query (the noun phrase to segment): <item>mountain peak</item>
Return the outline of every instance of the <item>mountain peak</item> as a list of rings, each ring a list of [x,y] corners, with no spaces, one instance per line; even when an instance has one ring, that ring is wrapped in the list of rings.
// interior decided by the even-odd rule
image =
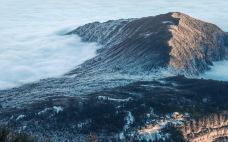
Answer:
[[[172,48],[171,52],[169,53],[170,57],[169,65],[175,69],[181,70],[187,72],[191,74],[197,74],[208,69],[210,64],[211,66],[213,61],[218,61],[227,58],[227,45],[225,45],[225,33],[219,28],[216,25],[201,21],[182,13],[172,13],[172,17],[179,18],[179,22],[178,26],[171,26],[169,30],[171,31],[172,37],[168,42],[170,47]]]
[[[102,23],[96,22],[87,24],[78,28],[68,34],[77,34],[82,37],[82,40],[96,42],[102,45],[103,47],[99,55],[86,63],[91,62],[90,65],[95,66],[101,70],[118,71],[126,73],[148,73],[161,68],[168,68],[177,74],[191,75],[197,75],[209,69],[209,68],[213,61],[219,61],[227,58],[227,52],[226,35],[218,26],[193,18],[185,14],[178,12],[172,12],[164,14],[156,16],[152,16],[140,18],[115,20],[109,21]],[[74,72],[73,70],[70,74]]]

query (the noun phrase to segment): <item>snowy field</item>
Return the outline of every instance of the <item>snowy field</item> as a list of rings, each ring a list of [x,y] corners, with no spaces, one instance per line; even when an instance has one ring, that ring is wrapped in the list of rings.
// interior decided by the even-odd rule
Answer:
[[[84,61],[96,55],[95,51],[98,46],[94,43],[82,43],[79,37],[75,36],[63,36],[63,34],[72,29],[87,22],[100,21],[105,21],[111,19],[128,18],[155,15],[172,11],[178,11],[186,13],[206,21],[214,23],[221,27],[223,30],[228,31],[228,0],[193,0],[189,1],[185,0],[108,0],[29,0],[0,0],[0,51],[0,89],[8,88],[20,85],[26,83],[49,77],[56,77],[65,73]],[[215,63],[218,69],[214,69],[205,75],[208,78],[228,80],[228,62]]]

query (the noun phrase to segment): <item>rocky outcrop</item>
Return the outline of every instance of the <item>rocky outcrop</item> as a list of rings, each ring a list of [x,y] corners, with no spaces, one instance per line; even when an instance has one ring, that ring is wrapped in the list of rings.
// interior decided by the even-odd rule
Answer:
[[[197,75],[209,69],[212,62],[222,60],[227,58],[227,45],[226,34],[219,28],[215,25],[195,19],[183,13],[174,12],[156,16],[154,17],[146,17],[137,19],[121,20],[117,20],[100,23],[97,22],[88,24],[80,27],[69,33],[70,34],[77,34],[81,36],[84,41],[90,41],[97,42],[103,46],[104,52],[100,53],[96,58],[92,59],[97,67],[104,70],[112,70],[130,73],[144,72],[150,72],[159,68],[169,68],[178,74],[193,75]]]

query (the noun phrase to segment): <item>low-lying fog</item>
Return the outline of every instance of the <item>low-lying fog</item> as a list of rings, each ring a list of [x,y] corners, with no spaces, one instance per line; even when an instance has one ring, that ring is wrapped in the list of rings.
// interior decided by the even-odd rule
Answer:
[[[218,62],[214,62],[214,64],[211,68],[211,70],[206,72],[206,73],[201,76],[204,78],[209,79],[220,80],[224,81],[228,81],[228,61],[222,61]]]

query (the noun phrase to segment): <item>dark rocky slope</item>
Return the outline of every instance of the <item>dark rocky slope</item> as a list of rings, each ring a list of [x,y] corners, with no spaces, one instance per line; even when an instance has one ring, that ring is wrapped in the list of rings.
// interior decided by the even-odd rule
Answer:
[[[103,46],[96,57],[87,61],[62,77],[45,79],[37,82],[24,85],[20,87],[7,90],[0,90],[0,126],[7,127],[19,132],[24,132],[32,135],[42,141],[47,138],[53,141],[88,141],[88,139],[99,139],[99,141],[142,141],[146,140],[159,141],[204,141],[210,138],[210,141],[224,139],[227,137],[228,86],[227,82],[199,79],[189,79],[182,76],[171,77],[162,79],[162,71],[169,71],[175,74],[184,74],[190,76],[196,75],[208,69],[212,62],[227,58],[227,35],[215,25],[200,21],[181,13],[169,13],[153,17],[148,17],[137,19],[118,20],[101,23],[95,22],[78,28],[67,34],[79,34],[84,41],[97,42]]]
[[[20,131],[29,133],[39,138],[45,137],[55,141],[63,141],[67,140],[74,141],[87,141],[91,133],[101,141],[141,141],[145,140],[162,141],[185,141],[185,139],[192,141],[210,141],[207,138],[215,139],[221,137],[227,136],[228,118],[228,114],[227,110],[228,106],[228,83],[210,80],[188,79],[181,76],[151,81],[141,81],[130,84],[126,86],[109,89],[82,96],[69,97],[65,96],[54,97],[50,97],[44,100],[33,103],[22,108],[6,109],[2,110],[0,114],[0,124]]]

